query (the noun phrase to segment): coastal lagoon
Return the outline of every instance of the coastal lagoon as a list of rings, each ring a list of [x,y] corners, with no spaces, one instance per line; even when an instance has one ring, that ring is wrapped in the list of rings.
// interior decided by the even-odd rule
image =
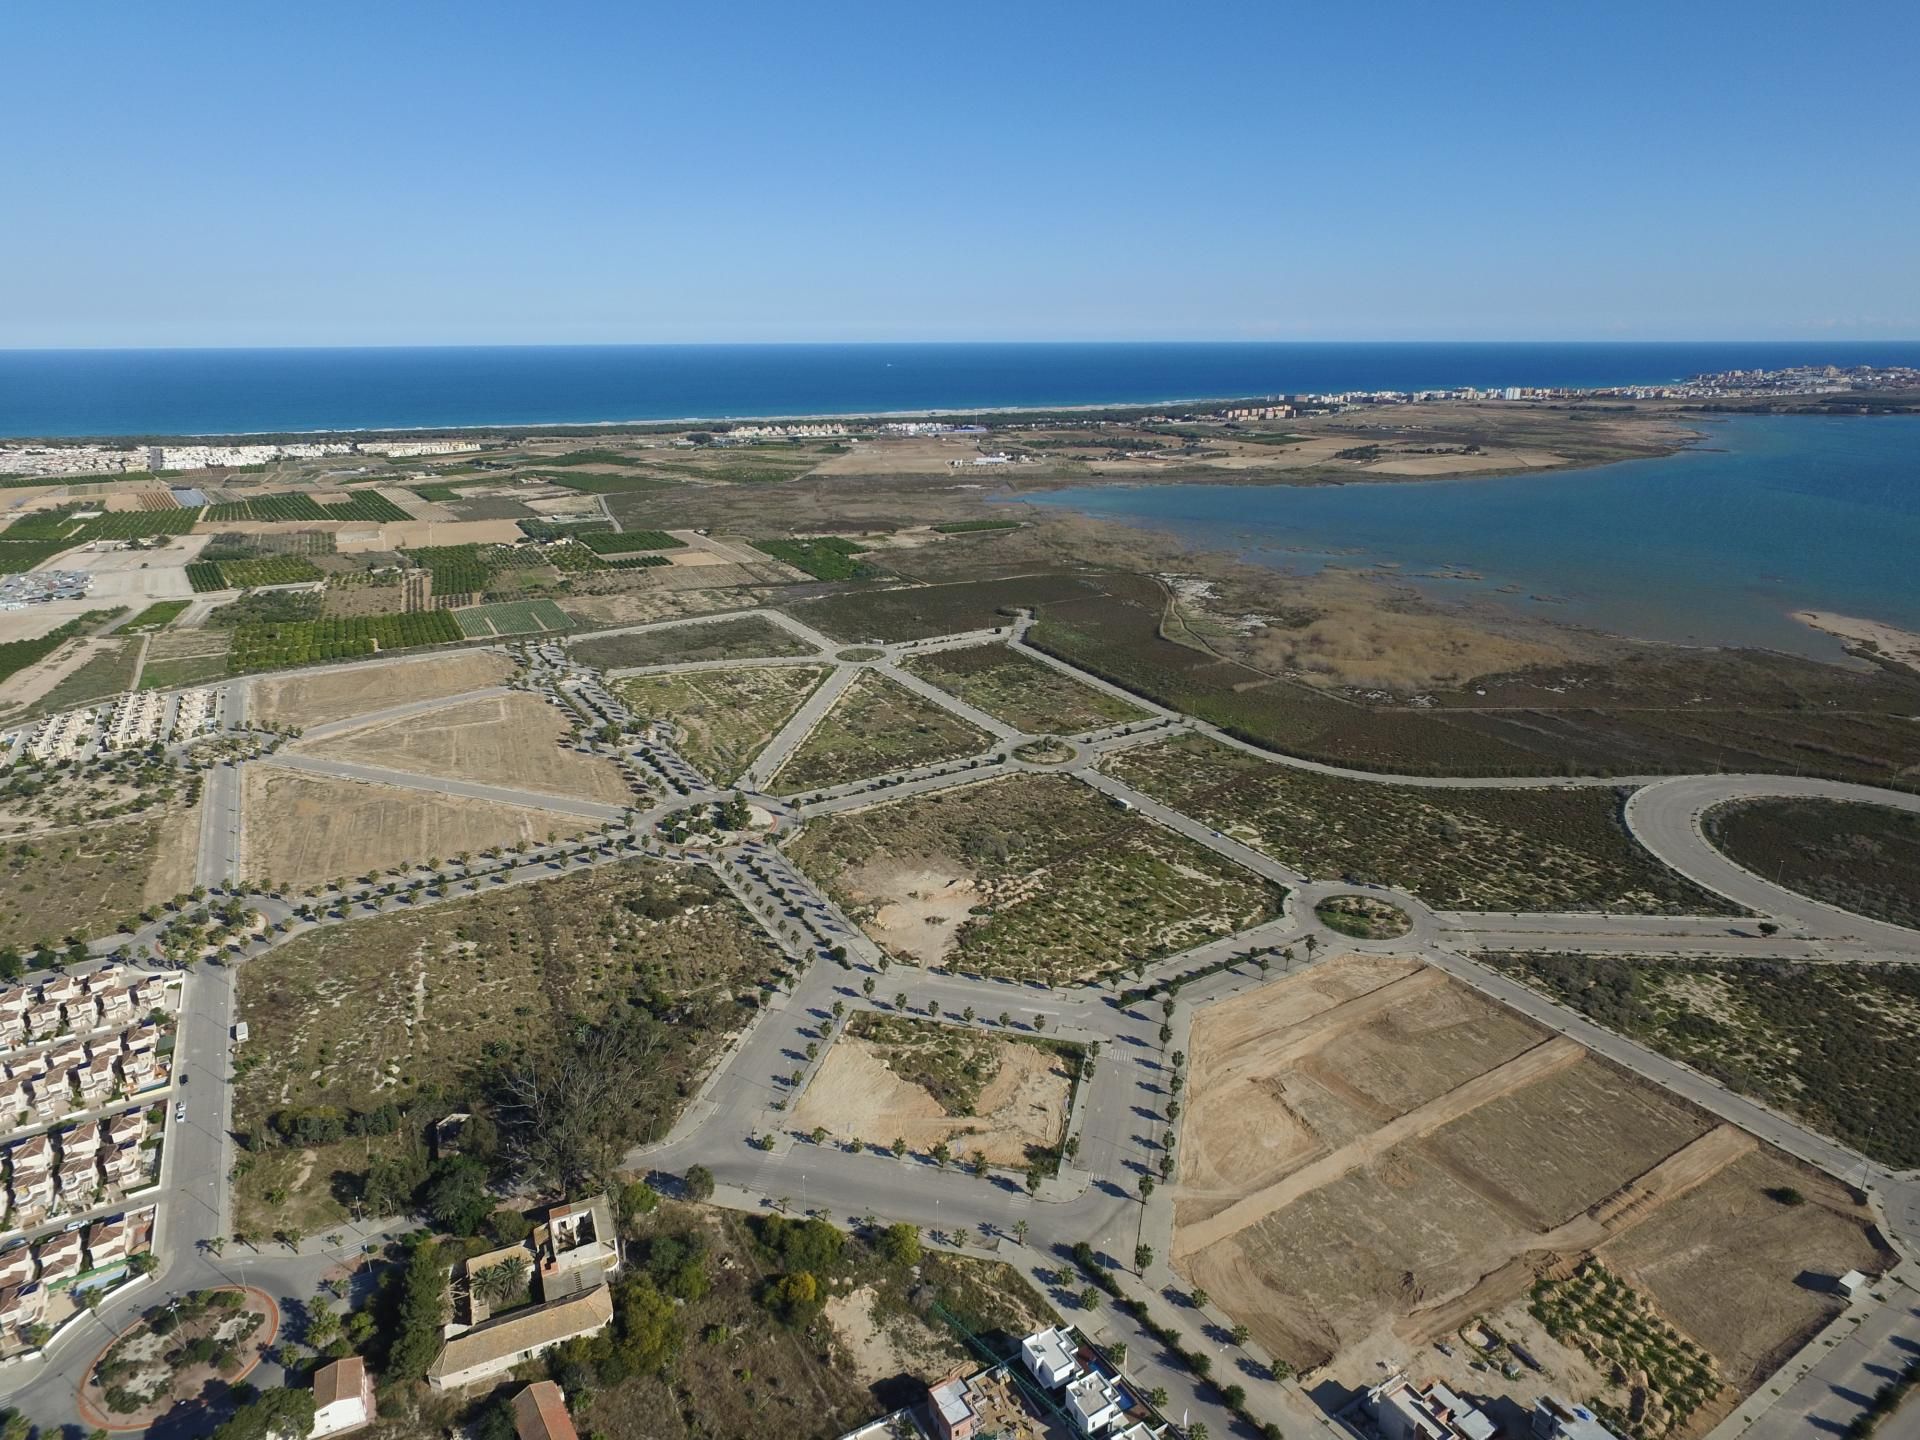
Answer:
[[[1757,646],[1831,660],[1844,654],[1838,642],[1791,618],[1796,610],[1825,610],[1920,630],[1920,418],[1741,417],[1701,422],[1705,436],[1695,447],[1672,456],[1581,470],[1492,478],[1316,486],[1106,485],[1071,488],[1030,499],[1174,533],[1197,549],[1233,552],[1253,561],[1304,574],[1332,566],[1385,568],[1437,598],[1496,599],[1529,613],[1632,636],[1685,643]]]

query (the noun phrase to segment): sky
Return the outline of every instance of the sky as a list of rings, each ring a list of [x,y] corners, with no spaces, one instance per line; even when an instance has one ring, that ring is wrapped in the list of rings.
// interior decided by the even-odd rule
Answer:
[[[322,4],[172,3],[0,6],[9,120],[0,129],[0,347],[1075,339],[1908,339],[1920,337],[1920,167],[1913,154],[1920,4],[1419,4],[1031,3],[637,3],[633,0],[340,0]]]

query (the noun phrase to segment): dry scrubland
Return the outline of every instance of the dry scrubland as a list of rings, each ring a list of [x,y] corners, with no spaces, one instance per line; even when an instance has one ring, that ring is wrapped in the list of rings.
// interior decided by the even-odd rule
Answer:
[[[323,778],[255,764],[244,771],[243,816],[243,867],[248,884],[286,884],[299,888],[403,864],[424,864],[428,859],[579,834],[590,826],[574,816],[390,786]]]
[[[592,636],[573,641],[569,650],[580,662],[605,669],[639,667],[667,663],[730,659],[749,659],[812,655],[815,648],[766,618],[755,616],[734,620],[706,622],[644,633]]]
[[[752,1012],[738,998],[771,981],[773,953],[758,929],[707,873],[637,861],[475,896],[415,913],[376,917],[307,935],[239,973],[239,1014],[252,1028],[235,1095],[235,1130],[248,1138],[237,1186],[236,1228],[265,1234],[293,1223],[307,1229],[341,1220],[372,1157],[399,1152],[432,1118],[485,1098],[492,1060],[544,1045],[570,1017],[601,1018],[642,992],[670,1007],[675,1022],[663,1027],[644,1130],[670,1123],[685,1083]],[[361,1113],[388,1103],[406,1109],[406,1121],[395,1134],[302,1148],[272,1145],[267,1123],[277,1111],[318,1107]]]
[[[1800,1282],[1803,1275],[1886,1268],[1868,1210],[1836,1183],[1435,972],[1395,957],[1343,957],[1199,1013],[1193,1026],[1193,1074],[1176,1190],[1175,1265],[1288,1364],[1358,1386],[1484,1317],[1515,1334],[1536,1281],[1596,1255],[1648,1305],[1709,1354],[1720,1382],[1687,1433],[1701,1433],[1839,1308],[1836,1299]],[[1569,1376],[1583,1373],[1579,1357],[1551,1348],[1541,1358]],[[1625,1389],[1573,1397],[1629,1403]],[[1806,1197],[1799,1206],[1774,1198],[1789,1187]]]
[[[936,705],[873,670],[862,671],[776,772],[769,787],[773,793],[786,795],[982,753],[991,747],[992,739]]]
[[[618,691],[637,714],[648,719],[665,719],[677,727],[676,749],[722,787],[733,783],[828,675],[827,668],[810,666],[766,666],[637,677],[615,683]]]
[[[1704,825],[1710,839],[1736,862],[1812,898],[1890,923],[1920,929],[1920,814],[1871,804],[1810,799],[1764,799],[1728,803],[1708,811]]]
[[[248,718],[265,725],[312,726],[411,702],[440,698],[504,683],[515,672],[512,662],[502,655],[477,651],[419,660],[363,665],[298,676],[253,681]]]
[[[978,1153],[997,1166],[1024,1166],[1032,1150],[1052,1151],[1061,1141],[1073,1086],[1065,1060],[1053,1048],[930,1021],[862,1012],[835,1042],[792,1113],[795,1128],[808,1132],[821,1125],[834,1137],[883,1148],[902,1138],[914,1152],[924,1153],[943,1142],[963,1162]]]
[[[629,786],[612,760],[571,749],[573,731],[565,712],[530,693],[516,692],[452,704],[442,709],[371,724],[320,740],[302,740],[289,748],[295,752],[421,774],[498,785],[619,805],[632,798]]]
[[[1361,881],[1402,887],[1437,909],[1547,911],[1584,910],[1702,914],[1726,913],[1728,904],[1668,869],[1633,841],[1621,819],[1622,795],[1610,789],[1432,789],[1336,778],[1265,760],[1203,737],[1188,736],[1116,754],[1102,763],[1114,777],[1318,879]]]
[[[0,841],[0,947],[19,947],[78,934],[89,938],[110,933],[145,907],[191,889],[199,811],[197,806],[183,806],[121,822],[33,833]]]
[[[1024,774],[813,820],[787,849],[798,864],[823,883],[875,941],[897,956],[971,972],[1059,983],[1122,968],[1246,928],[1278,914],[1283,893],[1190,840],[1113,806],[1091,788],[1067,777]]]
[[[1004,645],[985,645],[909,658],[903,667],[920,677],[951,692],[1000,721],[1028,734],[1068,734],[1146,717],[1141,709],[1077,681],[1048,666]]]

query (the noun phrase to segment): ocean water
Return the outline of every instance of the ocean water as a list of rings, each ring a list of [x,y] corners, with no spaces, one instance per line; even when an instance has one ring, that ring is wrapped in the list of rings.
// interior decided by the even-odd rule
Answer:
[[[1920,365],[1920,344],[1795,342],[1713,343],[1287,343],[757,345],[216,350],[0,351],[0,437],[152,436],[555,424],[1139,403],[1308,391],[1519,385],[1593,385],[1668,381],[1700,372],[1811,363]]]
[[[1638,637],[1687,643],[1760,646],[1830,660],[1843,656],[1839,644],[1790,618],[1795,610],[1826,610],[1920,629],[1920,418],[1743,417],[1701,422],[1708,434],[1698,447],[1666,458],[1531,476],[1310,487],[1181,485],[1089,485],[1032,497],[1033,501],[1174,532],[1198,549],[1235,552],[1250,560],[1305,574],[1331,566],[1386,566],[1435,597],[1491,599],[1531,614]]]

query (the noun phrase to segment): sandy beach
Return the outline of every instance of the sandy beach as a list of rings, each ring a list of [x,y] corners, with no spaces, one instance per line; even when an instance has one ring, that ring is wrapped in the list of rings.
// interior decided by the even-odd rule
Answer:
[[[1794,618],[1813,628],[1842,639],[1850,650],[1868,652],[1881,658],[1920,671],[1920,634],[1877,621],[1817,611],[1796,611]]]

